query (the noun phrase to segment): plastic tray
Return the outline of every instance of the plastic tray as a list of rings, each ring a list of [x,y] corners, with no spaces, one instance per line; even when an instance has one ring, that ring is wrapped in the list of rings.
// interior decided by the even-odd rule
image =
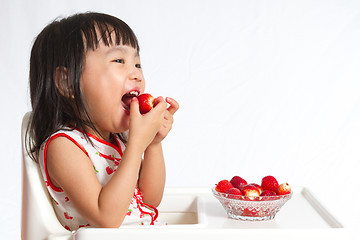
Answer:
[[[129,227],[122,227],[119,229],[105,229],[83,228],[74,233],[73,238],[79,240],[106,239],[167,239],[171,236],[171,239],[221,239],[225,237],[229,237],[259,239],[351,239],[352,233],[347,229],[324,208],[313,196],[306,188],[294,188],[292,199],[287,202],[273,220],[257,222],[251,222],[229,219],[224,209],[208,188],[166,188],[163,201],[159,208],[159,221],[168,221],[168,225],[163,226]]]

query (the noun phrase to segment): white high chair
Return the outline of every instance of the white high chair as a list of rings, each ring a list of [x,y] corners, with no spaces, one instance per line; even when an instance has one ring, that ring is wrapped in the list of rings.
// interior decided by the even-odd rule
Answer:
[[[67,240],[72,239],[72,233],[65,229],[60,223],[57,218],[51,203],[51,200],[42,177],[39,165],[31,159],[26,150],[25,145],[26,138],[25,138],[27,126],[30,118],[31,112],[27,112],[23,117],[21,134],[23,161],[23,184],[22,207],[22,223],[21,236],[22,240]]]

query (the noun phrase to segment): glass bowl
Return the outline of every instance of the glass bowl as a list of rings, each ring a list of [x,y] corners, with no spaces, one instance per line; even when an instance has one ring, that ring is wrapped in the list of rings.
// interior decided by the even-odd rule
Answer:
[[[235,195],[217,192],[213,186],[212,190],[213,194],[220,202],[226,211],[229,218],[240,220],[253,221],[261,221],[274,219],[275,215],[279,212],[280,208],[291,198],[292,192],[286,195],[266,196],[252,197],[240,195]]]

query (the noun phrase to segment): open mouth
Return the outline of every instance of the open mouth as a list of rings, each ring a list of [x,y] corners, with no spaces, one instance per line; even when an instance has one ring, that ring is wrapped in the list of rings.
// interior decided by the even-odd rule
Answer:
[[[137,90],[131,90],[131,91],[123,95],[122,100],[124,106],[126,110],[130,111],[130,106],[132,98],[135,97],[139,96],[140,92]]]

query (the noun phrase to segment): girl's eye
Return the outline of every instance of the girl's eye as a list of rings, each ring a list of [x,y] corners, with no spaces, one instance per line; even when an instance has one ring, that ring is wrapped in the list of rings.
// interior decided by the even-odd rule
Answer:
[[[141,64],[135,64],[136,69],[137,68],[141,68]]]
[[[117,59],[115,60],[114,61],[114,62],[119,63],[124,63],[124,60],[122,59]]]

